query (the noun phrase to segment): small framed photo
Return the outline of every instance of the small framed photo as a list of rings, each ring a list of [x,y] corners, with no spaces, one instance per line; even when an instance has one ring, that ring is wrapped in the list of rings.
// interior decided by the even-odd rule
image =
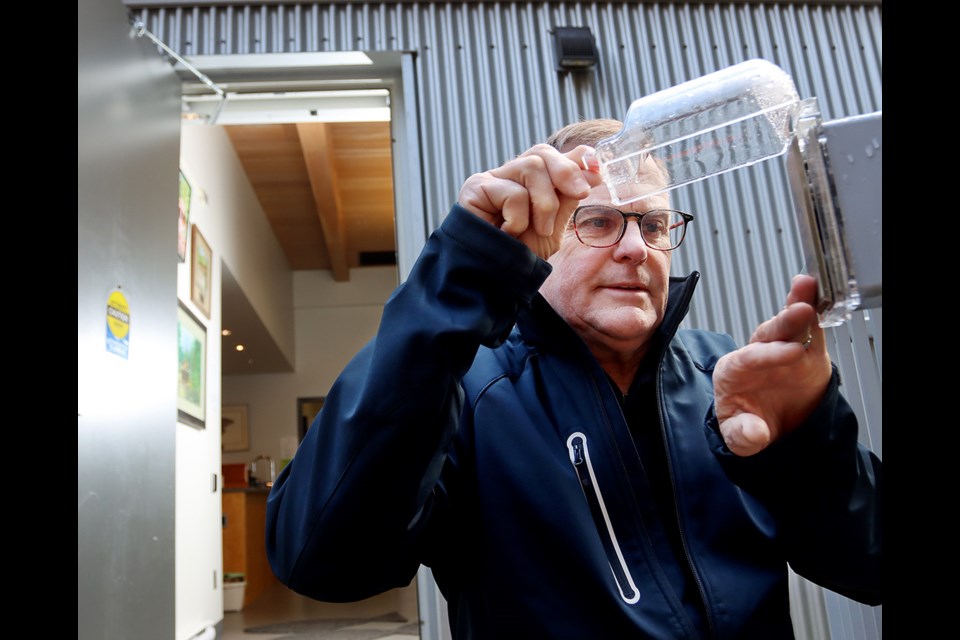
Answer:
[[[212,281],[212,272],[213,258],[211,248],[195,224],[193,225],[191,242],[192,246],[191,272],[191,300],[209,320],[211,311]]]
[[[298,429],[299,441],[302,441],[313,422],[325,403],[325,397],[318,396],[316,397],[310,397],[298,398],[297,403]]]
[[[222,434],[222,452],[230,452],[245,451],[250,449],[249,441],[248,410],[247,404],[240,405],[223,405],[221,412]]]
[[[191,195],[192,189],[185,175],[180,170],[179,175],[178,219],[178,260],[182,263],[186,261]]]
[[[181,302],[178,306],[178,390],[177,399],[178,421],[200,429],[205,429],[206,397],[206,328]]]

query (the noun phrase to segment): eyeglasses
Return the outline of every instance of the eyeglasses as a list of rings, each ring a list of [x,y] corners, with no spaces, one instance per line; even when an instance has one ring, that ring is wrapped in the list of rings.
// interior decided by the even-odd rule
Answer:
[[[572,218],[575,232],[580,242],[593,248],[605,248],[618,244],[625,233],[629,218],[636,218],[645,245],[654,250],[669,251],[677,248],[683,241],[688,223],[693,221],[694,217],[690,214],[670,209],[657,209],[642,213],[624,212],[612,207],[597,205],[589,205],[576,208]]]

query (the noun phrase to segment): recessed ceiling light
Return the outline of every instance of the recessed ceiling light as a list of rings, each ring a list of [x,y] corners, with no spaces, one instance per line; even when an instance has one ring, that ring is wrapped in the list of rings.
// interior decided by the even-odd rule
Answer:
[[[240,344],[239,344],[235,347],[238,352],[240,352],[244,350],[244,345]]]
[[[223,336],[229,336],[233,333],[228,329],[224,329],[221,331],[222,335]]]

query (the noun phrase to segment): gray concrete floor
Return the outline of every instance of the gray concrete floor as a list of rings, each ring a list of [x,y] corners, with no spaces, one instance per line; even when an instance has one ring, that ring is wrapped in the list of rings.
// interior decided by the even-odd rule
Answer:
[[[274,634],[264,634],[244,633],[245,629],[284,622],[322,618],[373,618],[390,613],[397,613],[410,622],[418,620],[416,585],[415,581],[405,588],[392,590],[369,599],[353,603],[323,603],[301,596],[278,584],[272,586],[254,601],[238,612],[225,612],[222,640],[272,640],[290,636],[286,633]],[[404,635],[393,635],[382,640],[417,640],[416,636]]]

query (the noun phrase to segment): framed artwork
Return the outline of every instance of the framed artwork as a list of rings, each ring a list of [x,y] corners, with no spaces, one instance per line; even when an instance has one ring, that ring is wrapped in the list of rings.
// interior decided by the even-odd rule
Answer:
[[[298,398],[297,404],[298,426],[298,431],[299,441],[303,440],[309,428],[323,406],[325,401],[325,397],[307,397],[305,398]]]
[[[192,257],[191,262],[190,278],[191,300],[203,313],[209,320],[210,316],[212,287],[212,251],[209,245],[195,224],[193,225],[191,242],[192,248],[191,253]]]
[[[247,451],[250,447],[249,442],[248,409],[247,404],[241,405],[224,405],[221,412],[222,434],[222,452]]]
[[[206,390],[206,329],[194,315],[181,303],[178,307],[178,390],[177,399],[178,421],[201,429],[205,428]]]
[[[179,176],[178,218],[178,259],[180,263],[185,262],[187,251],[187,238],[189,223],[189,218],[191,199],[191,186],[181,170]]]

